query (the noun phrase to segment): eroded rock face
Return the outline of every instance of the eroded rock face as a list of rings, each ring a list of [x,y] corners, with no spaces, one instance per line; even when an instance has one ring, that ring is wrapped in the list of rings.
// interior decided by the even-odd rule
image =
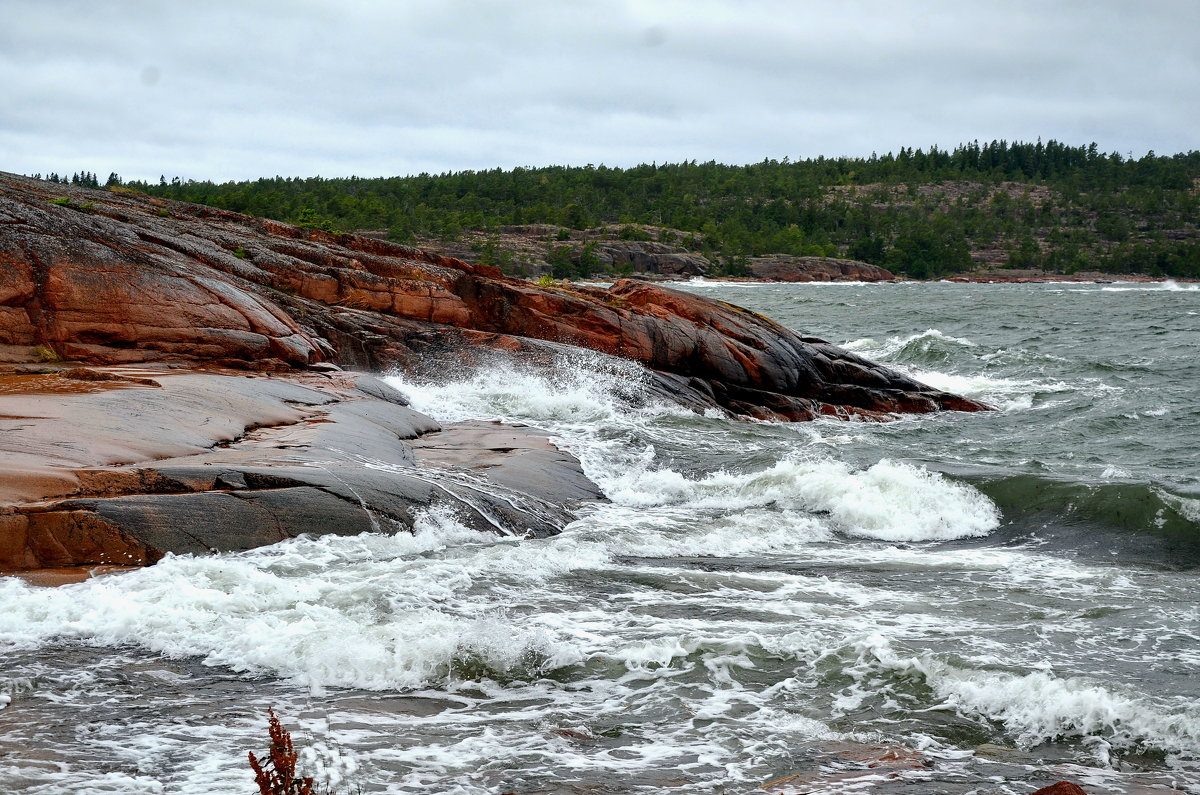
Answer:
[[[596,252],[601,261],[617,268],[627,266],[637,272],[676,276],[704,276],[711,271],[711,262],[702,255],[681,250],[677,247],[661,243],[644,241],[607,241],[598,245]]]
[[[763,317],[728,304],[639,282],[623,281],[606,290],[573,286],[543,287],[503,276],[497,270],[374,239],[330,234],[204,207],[0,175],[0,355],[12,360],[48,354],[95,363],[166,361],[214,362],[257,369],[287,369],[327,361],[365,368],[418,367],[434,352],[479,348],[535,357],[560,344],[578,346],[637,361],[650,369],[658,391],[693,409],[719,407],[737,415],[767,419],[802,420],[824,415],[880,418],[891,413],[983,409],[983,405],[937,391],[820,340],[805,338]]]
[[[852,281],[875,282],[896,280],[895,274],[881,267],[860,261],[834,258],[782,255],[751,257],[747,266],[752,277],[765,280],[787,282],[809,282]]]
[[[274,359],[300,366],[323,357],[315,341],[278,307],[213,271],[201,258],[191,259],[163,250],[151,234],[141,234],[136,227],[81,210],[26,201],[16,208],[7,201],[1,206],[10,219],[18,209],[21,221],[4,225],[0,254],[0,301],[5,307],[0,319],[0,345],[23,346],[47,345],[65,358],[104,363],[176,358]]]

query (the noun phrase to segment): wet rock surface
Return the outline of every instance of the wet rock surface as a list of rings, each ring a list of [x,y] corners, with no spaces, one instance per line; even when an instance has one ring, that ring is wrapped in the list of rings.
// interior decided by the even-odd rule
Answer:
[[[768,420],[808,420],[822,415],[883,420],[897,413],[984,409],[739,307],[638,281],[619,281],[610,288],[534,285],[486,267],[371,238],[341,235],[125,192],[96,191],[0,173],[0,362],[8,362],[0,382],[0,570],[105,564],[145,565],[167,554],[247,549],[304,533],[355,533],[413,527],[420,512],[447,506],[465,523],[483,530],[537,536],[556,533],[572,518],[571,507],[602,496],[574,461],[535,430],[472,423],[445,428],[407,407],[404,397],[380,381],[341,369],[445,374],[447,368],[500,355],[547,368],[581,348],[637,362],[644,395],[692,408]]]
[[[984,407],[940,392],[820,341],[813,341],[739,307],[640,282],[621,281],[608,290],[570,286],[544,287],[502,276],[498,270],[375,239],[305,229],[200,206],[0,175],[0,356],[11,361],[57,357],[101,364],[183,360],[280,371],[325,362],[366,369],[421,367],[431,352],[477,347],[521,356],[545,353],[544,342],[579,346],[637,361],[651,369],[663,392],[690,406],[717,406],[740,416],[803,421],[820,415],[863,416]]]
[[[444,426],[407,407],[401,394],[369,376],[349,373],[278,377],[190,371],[138,371],[141,384],[125,389],[127,374],[102,370],[112,377],[108,391],[53,390],[54,374],[42,375],[42,392],[0,395],[0,571],[101,564],[146,565],[168,553],[202,553],[249,549],[304,534],[349,534],[411,530],[422,511],[446,509],[465,525],[497,533],[542,536],[556,533],[573,518],[572,508],[603,496],[583,475],[575,459],[553,447],[543,432],[476,422]]]

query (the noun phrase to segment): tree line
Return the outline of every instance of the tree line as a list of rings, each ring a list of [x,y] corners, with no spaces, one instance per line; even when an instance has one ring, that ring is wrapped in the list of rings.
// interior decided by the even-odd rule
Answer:
[[[383,178],[274,178],[222,183],[180,179],[123,183],[115,173],[108,182],[155,195],[333,230],[375,230],[399,242],[458,239],[466,230],[494,230],[504,226],[550,224],[577,230],[617,224],[654,228],[676,245],[704,254],[732,274],[747,257],[766,254],[845,256],[883,266],[910,277],[932,278],[965,271],[982,262],[1071,273],[1083,269],[1200,278],[1200,239],[1195,228],[1200,209],[1200,152],[1137,157],[1099,151],[1098,146],[1040,142],[970,142],[950,150],[905,148],[880,156],[769,160],[743,166],[694,161],[615,168],[599,165],[501,169]]]

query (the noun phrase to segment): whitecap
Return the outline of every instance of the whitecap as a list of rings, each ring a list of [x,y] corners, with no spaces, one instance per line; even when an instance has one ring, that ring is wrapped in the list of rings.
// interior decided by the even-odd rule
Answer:
[[[986,376],[981,374],[961,375],[926,369],[900,367],[915,379],[936,389],[979,400],[1003,411],[1019,411],[1034,408],[1036,396],[1073,391],[1077,388],[1063,381],[1043,381],[1028,379],[1014,379]]]
[[[1150,284],[1126,282],[1122,284],[1139,284],[1139,286],[1122,286],[1102,287],[1101,292],[1195,292],[1200,290],[1200,285],[1194,284],[1180,284],[1173,280],[1168,279],[1161,282]]]
[[[604,483],[606,494],[616,503],[632,506],[677,505],[691,510],[730,512],[769,506],[824,514],[836,529],[851,535],[887,541],[932,541],[985,535],[999,525],[999,513],[994,504],[974,488],[948,480],[944,476],[909,464],[883,460],[864,470],[856,470],[841,461],[823,459],[787,459],[763,470],[744,473],[719,472],[693,479],[669,469],[625,469]]]
[[[911,346],[947,345],[965,348],[975,348],[978,344],[967,338],[949,335],[936,328],[930,328],[923,332],[901,337],[889,337],[883,343],[869,337],[856,339],[842,344],[841,347],[852,352],[866,354],[881,359],[889,359]]]
[[[1108,764],[1108,749],[1113,746],[1130,752],[1151,749],[1192,754],[1200,750],[1200,706],[1189,700],[1160,701],[1142,693],[1117,690],[1083,677],[1060,678],[1048,669],[1025,673],[972,669],[950,664],[926,654],[908,656],[893,649],[889,638],[876,632],[854,643],[858,662],[847,669],[866,686],[879,666],[896,673],[910,673],[922,677],[945,706],[967,715],[1001,723],[1021,746],[1030,747],[1065,738],[1079,739],[1096,754],[1098,763]],[[844,711],[856,708],[872,690],[868,686],[846,690],[837,708]]]

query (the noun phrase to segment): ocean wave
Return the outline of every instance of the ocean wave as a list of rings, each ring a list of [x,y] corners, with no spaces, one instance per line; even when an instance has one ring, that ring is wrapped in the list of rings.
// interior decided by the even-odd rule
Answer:
[[[1091,740],[1101,763],[1108,763],[1108,747],[1128,752],[1161,751],[1194,755],[1200,752],[1200,710],[1193,703],[1175,707],[1161,705],[1142,695],[1121,693],[1082,677],[1059,678],[1050,673],[1036,672],[1025,675],[961,670],[946,666],[934,672],[933,685],[936,691],[961,710],[1002,722],[1019,743],[1028,747],[1065,738]]]
[[[1175,493],[1152,483],[1122,481],[1110,466],[1106,471],[1111,479],[1094,482],[1056,480],[1028,474],[974,484],[997,505],[1013,527],[1033,532],[1046,544],[1087,553],[1120,555],[1128,558],[1151,559],[1173,567],[1191,568],[1200,565],[1200,499]]]
[[[949,360],[958,349],[977,348],[977,344],[969,339],[946,334],[938,329],[930,328],[923,332],[902,337],[890,337],[881,342],[873,338],[861,338],[845,343],[841,347],[856,353],[891,362],[906,363],[922,362],[927,363],[939,363]]]
[[[986,376],[981,374],[961,375],[920,368],[905,368],[912,377],[934,388],[979,400],[1003,411],[1023,411],[1033,409],[1038,403],[1038,398],[1054,394],[1074,392],[1077,388],[1063,381],[1026,379],[1016,379]]]
[[[717,288],[733,289],[743,287],[771,287],[787,289],[795,288],[822,287],[871,287],[881,284],[892,284],[887,282],[850,281],[846,280],[830,281],[805,281],[789,282],[746,280],[731,281],[721,280],[712,280],[701,277],[693,277],[680,285],[690,287]]]
[[[1039,398],[1050,394],[1105,388],[1093,379],[1084,384],[1073,384],[1055,377],[1019,377],[1059,370],[1068,363],[1065,359],[1041,352],[1032,352],[1017,348],[989,350],[968,338],[953,336],[932,328],[920,333],[901,337],[890,337],[882,342],[873,338],[862,338],[843,344],[846,349],[881,361],[932,387],[982,401],[1004,411],[1024,411],[1040,405]],[[998,369],[1010,374],[1019,373],[1018,377],[985,374],[985,370],[994,371]]]
[[[793,455],[740,471],[725,469],[708,473],[684,473],[660,457],[656,445],[696,443],[698,449],[721,442],[702,429],[691,434],[661,420],[691,415],[675,408],[641,402],[636,379],[613,379],[594,368],[633,367],[629,363],[585,356],[571,360],[558,374],[549,375],[508,365],[490,367],[467,375],[463,380],[433,384],[392,377],[390,383],[410,395],[414,407],[442,420],[497,417],[504,420],[537,424],[556,434],[564,447],[579,457],[586,473],[615,504],[640,508],[669,506],[708,513],[728,513],[767,506],[822,515],[837,532],[878,540],[911,542],[947,540],[987,534],[998,525],[999,515],[994,506],[974,489],[918,467],[885,459],[863,470],[824,456]]]
[[[0,594],[10,608],[0,616],[0,635],[9,649],[33,648],[52,639],[75,638],[111,646],[133,644],[172,657],[192,656],[240,672],[278,674],[319,692],[329,685],[373,690],[415,688],[446,677],[520,675],[557,668],[579,660],[576,650],[506,614],[492,598],[471,596],[471,587],[478,577],[531,580],[542,564],[544,577],[592,561],[578,559],[579,549],[569,550],[575,560],[546,563],[517,552],[496,537],[467,530],[450,515],[422,515],[414,534],[298,539],[247,553],[199,557],[170,555],[152,567],[55,589],[34,589],[14,579],[0,579]],[[453,553],[429,556],[452,545]]]
[[[685,409],[654,400],[647,388],[646,372],[634,362],[594,352],[580,351],[557,356],[551,368],[524,367],[512,361],[500,359],[489,365],[466,370],[456,375],[443,373],[438,380],[389,375],[383,379],[407,395],[413,408],[439,420],[449,422],[471,419],[490,419],[584,426],[602,426],[632,411],[642,412],[649,416],[666,414],[689,415]]]
[[[1200,285],[1194,284],[1180,284],[1171,279],[1152,284],[1136,283],[1124,283],[1125,285],[1138,284],[1138,286],[1107,286],[1100,288],[1101,292],[1194,292],[1200,290]]]
[[[1193,758],[1200,755],[1200,708],[1191,700],[1162,701],[1145,694],[1119,689],[1085,677],[1060,677],[1049,671],[1018,672],[987,670],[949,663],[928,654],[908,655],[896,650],[888,637],[875,633],[852,644],[856,660],[845,668],[859,682],[841,698],[841,711],[857,708],[868,697],[880,698],[879,687],[892,692],[902,682],[914,681],[931,689],[929,709],[950,709],[964,716],[1001,724],[1006,734],[1019,745],[1030,748],[1049,742],[1076,741],[1092,752],[1100,764],[1110,764],[1110,753],[1176,753]],[[880,680],[881,670],[888,675]]]

